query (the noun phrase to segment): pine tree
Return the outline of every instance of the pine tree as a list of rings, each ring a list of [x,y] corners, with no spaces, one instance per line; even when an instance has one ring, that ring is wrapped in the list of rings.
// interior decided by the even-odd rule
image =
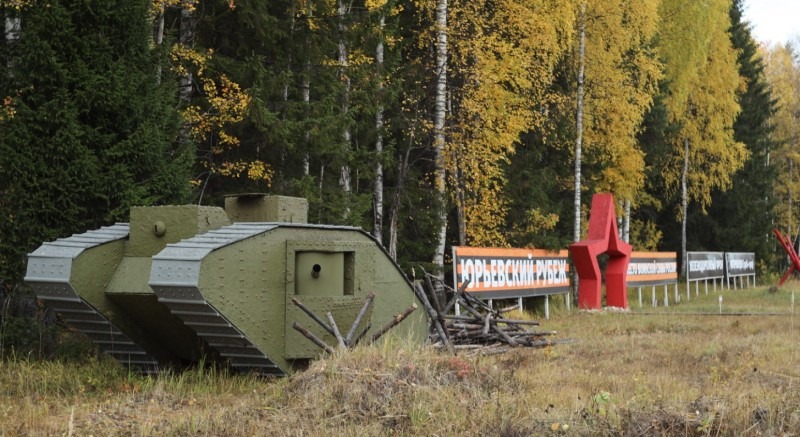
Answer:
[[[17,282],[23,274],[24,256],[43,241],[126,219],[129,207],[136,205],[182,202],[187,198],[192,151],[176,141],[180,121],[174,111],[176,83],[167,77],[159,84],[156,75],[159,63],[153,50],[147,0],[120,2],[63,0],[49,3],[48,7],[30,7],[19,11],[22,25],[19,38],[14,44],[2,46],[2,60],[15,66],[0,73],[0,95],[15,95],[15,117],[0,122],[0,237],[0,276]]]
[[[205,153],[205,167],[198,168],[198,175],[211,175],[203,202],[215,202],[217,197],[235,191],[263,191],[302,196],[310,199],[310,220],[328,223],[344,223],[368,227],[372,225],[372,176],[377,170],[376,161],[386,158],[367,146],[375,142],[377,109],[382,103],[386,112],[393,110],[386,97],[395,95],[394,86],[375,74],[375,49],[380,32],[380,15],[384,14],[386,32],[390,35],[397,19],[392,4],[328,1],[285,0],[273,2],[242,0],[232,10],[227,2],[211,2],[204,8],[204,17],[198,24],[195,48],[198,52],[214,54],[208,61],[205,74],[211,78],[226,76],[240,87],[248,102],[240,118],[226,126],[226,132],[238,141],[223,154],[211,155],[222,138],[212,135],[198,143]],[[384,49],[384,71],[391,72],[395,66],[394,44],[391,40]],[[242,171],[222,173],[212,167],[220,162]],[[254,164],[264,169],[269,178],[252,179]],[[195,100],[197,108],[207,108],[212,100],[206,95]],[[392,123],[386,116],[383,125]]]

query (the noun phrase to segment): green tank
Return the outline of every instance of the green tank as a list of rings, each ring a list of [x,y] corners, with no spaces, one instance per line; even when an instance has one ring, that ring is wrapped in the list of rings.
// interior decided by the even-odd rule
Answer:
[[[86,334],[101,350],[126,365],[143,372],[156,372],[165,368],[177,368],[204,360],[223,363],[238,371],[286,375],[319,355],[320,349],[292,327],[298,323],[329,344],[336,345],[336,339],[291,301],[294,297],[322,318],[330,311],[339,327],[350,328],[371,291],[376,297],[357,329],[372,332],[413,304],[422,307],[405,275],[371,235],[355,227],[308,224],[306,199],[255,194],[226,197],[225,208],[192,205],[131,208],[130,221],[46,243],[29,255],[26,280],[40,300],[55,310],[69,327]],[[413,312],[396,330],[401,335],[422,343],[427,336],[429,320],[422,309]]]

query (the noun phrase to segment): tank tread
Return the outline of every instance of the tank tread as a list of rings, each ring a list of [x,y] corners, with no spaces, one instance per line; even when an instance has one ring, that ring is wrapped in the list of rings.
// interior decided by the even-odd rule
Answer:
[[[182,320],[202,338],[226,360],[231,368],[245,372],[252,372],[260,374],[281,376],[286,374],[250,341],[247,337],[232,324],[201,296],[198,289],[189,294],[185,288],[178,292],[167,286],[155,286],[151,284],[160,302],[169,308],[171,313]],[[197,316],[202,316],[202,322],[196,321]]]
[[[235,356],[239,355],[250,356],[261,354],[256,348],[251,345],[240,345],[234,344],[217,342],[213,344],[209,343],[209,346],[213,348],[219,352],[224,354],[227,356]]]
[[[136,343],[76,292],[70,282],[72,261],[88,249],[127,237],[129,233],[129,226],[126,222],[46,243],[30,254],[25,281],[30,284],[38,298],[62,317],[69,327],[84,334],[103,352],[113,357],[122,364],[144,374],[156,373],[158,369],[158,361]]]
[[[203,297],[198,284],[200,265],[205,256],[217,249],[274,229],[279,225],[272,223],[235,223],[228,226],[169,245],[154,257],[149,284],[156,294],[160,303],[166,306],[174,316],[179,318],[200,337],[219,353],[222,358],[228,361],[231,368],[268,375],[282,375],[286,373],[281,369],[241,331]],[[175,266],[180,266],[186,273],[178,277],[171,274]]]
[[[149,374],[157,372],[158,366],[157,360],[149,354],[121,331],[112,323],[76,294],[76,299],[65,300],[42,299],[49,307],[62,316],[69,326],[84,334],[103,352],[113,357],[122,364],[143,374]],[[63,303],[68,304],[65,309],[59,305]],[[76,305],[79,301],[81,305]],[[80,319],[75,317],[80,315]]]
[[[265,375],[282,376],[284,373],[277,373],[272,371],[273,365],[253,363],[232,363],[229,365],[233,368],[245,373],[249,372],[258,373]]]

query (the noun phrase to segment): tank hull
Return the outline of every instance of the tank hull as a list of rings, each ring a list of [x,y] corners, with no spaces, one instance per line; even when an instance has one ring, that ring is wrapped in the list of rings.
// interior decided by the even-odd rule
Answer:
[[[292,327],[298,324],[333,346],[337,340],[292,301],[296,299],[323,319],[329,314],[342,331],[373,332],[412,304],[422,308],[409,281],[376,240],[359,228],[282,222],[243,222],[231,224],[221,208],[190,206],[137,208],[131,211],[131,221],[46,243],[29,255],[26,279],[40,300],[55,310],[70,327],[86,334],[104,352],[131,368],[147,373],[203,361],[220,362],[238,371],[283,376],[319,356],[322,350]],[[424,311],[416,311],[394,331],[410,341],[423,342],[427,337],[428,319]],[[353,325],[369,293],[376,295],[357,327]],[[272,207],[279,214],[296,219],[299,215],[295,200],[292,209]],[[253,215],[244,209],[248,204],[239,201],[237,215]]]

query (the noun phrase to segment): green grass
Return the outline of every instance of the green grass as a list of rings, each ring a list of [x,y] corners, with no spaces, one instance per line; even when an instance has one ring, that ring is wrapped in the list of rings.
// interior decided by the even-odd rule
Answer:
[[[722,297],[722,314],[742,313],[765,314],[769,313],[780,314],[789,314],[794,310],[798,310],[797,306],[800,302],[800,286],[794,282],[787,283],[777,291],[766,286],[746,290],[736,289],[724,289],[718,284],[715,291],[710,282],[707,287],[701,282],[697,289],[693,283],[690,287],[690,292],[687,298],[686,283],[679,284],[678,289],[679,303],[675,303],[675,285],[669,285],[667,291],[669,303],[669,307],[664,307],[664,286],[655,286],[655,293],[658,307],[652,307],[652,299],[653,287],[642,287],[642,307],[639,307],[638,291],[635,287],[628,289],[628,303],[632,312],[656,313],[661,312],[700,313],[720,313],[720,305],[719,298]],[[792,300],[793,293],[795,302],[793,307]]]
[[[634,289],[629,312],[568,312],[554,304],[551,321],[540,320],[542,329],[559,331],[555,338],[573,342],[542,349],[516,349],[496,356],[455,357],[391,337],[381,344],[344,352],[314,362],[308,370],[285,379],[267,380],[210,369],[201,369],[149,378],[128,374],[108,359],[56,362],[7,359],[0,374],[0,435],[433,435],[714,435],[797,435],[800,431],[800,327],[791,311],[791,284],[772,294],[765,288],[704,293],[665,308],[639,307]],[[719,295],[723,296],[723,316],[717,315]],[[732,313],[776,314],[739,316]]]

